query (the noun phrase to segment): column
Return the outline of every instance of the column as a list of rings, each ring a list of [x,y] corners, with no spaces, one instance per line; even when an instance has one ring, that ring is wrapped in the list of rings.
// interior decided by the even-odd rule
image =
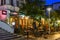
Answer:
[[[8,19],[7,23],[9,24],[10,23],[9,19],[10,21],[10,10],[6,10],[7,12],[7,21]]]
[[[18,0],[13,0],[14,7],[15,6],[17,6],[17,2],[16,1]]]
[[[26,1],[24,0],[23,1],[26,5]]]
[[[10,4],[10,0],[6,0],[6,4],[9,5]]]
[[[0,6],[1,4],[1,0],[0,1]]]

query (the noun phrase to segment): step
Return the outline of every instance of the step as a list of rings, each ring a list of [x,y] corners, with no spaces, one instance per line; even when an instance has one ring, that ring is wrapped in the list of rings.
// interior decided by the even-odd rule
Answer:
[[[20,38],[22,37],[16,36],[13,37],[5,37],[1,39],[4,40],[2,39],[6,40],[13,39]]]

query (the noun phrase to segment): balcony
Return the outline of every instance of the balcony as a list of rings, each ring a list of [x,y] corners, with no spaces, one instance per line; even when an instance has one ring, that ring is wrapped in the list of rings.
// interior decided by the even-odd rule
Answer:
[[[2,5],[4,6],[0,6],[0,10],[9,10],[7,9],[18,12],[19,11],[19,7],[17,7],[9,5]]]

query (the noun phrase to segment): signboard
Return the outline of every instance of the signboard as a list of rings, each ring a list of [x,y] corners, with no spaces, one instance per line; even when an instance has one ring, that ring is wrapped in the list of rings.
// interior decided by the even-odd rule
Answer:
[[[3,10],[2,9],[2,14],[5,15],[7,15],[7,11]]]
[[[4,21],[5,20],[6,20],[7,15],[7,11],[3,10],[0,10],[0,20]]]

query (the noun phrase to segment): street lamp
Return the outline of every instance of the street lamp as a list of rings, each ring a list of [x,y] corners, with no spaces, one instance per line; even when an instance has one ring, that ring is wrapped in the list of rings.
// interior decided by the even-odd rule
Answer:
[[[47,9],[49,16],[49,35],[50,33],[50,12],[52,9],[53,8],[49,7]]]

